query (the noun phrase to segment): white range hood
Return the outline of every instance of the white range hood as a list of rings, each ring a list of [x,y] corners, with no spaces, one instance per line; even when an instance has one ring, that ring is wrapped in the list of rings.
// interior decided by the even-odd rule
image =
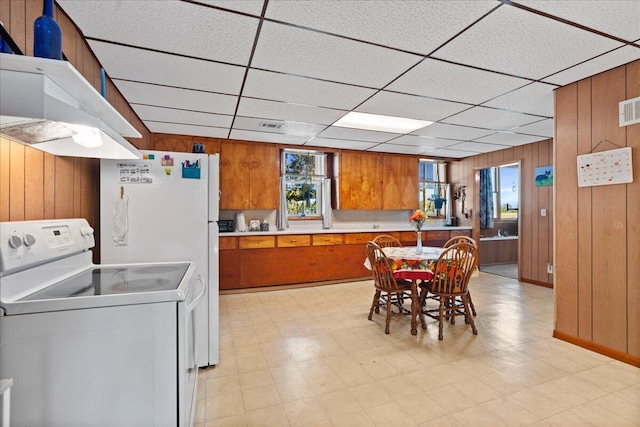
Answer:
[[[142,157],[141,153],[122,136],[140,138],[141,134],[129,123],[100,94],[72,65],[65,61],[0,53],[0,136],[7,138],[56,155],[64,156],[121,159],[134,159]]]

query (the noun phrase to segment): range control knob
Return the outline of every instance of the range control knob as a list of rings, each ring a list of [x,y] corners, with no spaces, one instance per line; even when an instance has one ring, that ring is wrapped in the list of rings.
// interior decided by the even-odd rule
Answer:
[[[19,236],[15,235],[11,235],[8,242],[10,247],[14,249],[16,249],[22,246],[23,241]]]
[[[32,246],[36,241],[36,239],[33,235],[29,234],[25,234],[23,238],[23,240],[24,244],[28,247]]]
[[[94,234],[94,230],[92,227],[88,226],[84,227],[82,227],[80,228],[80,232],[82,236],[86,236]]]

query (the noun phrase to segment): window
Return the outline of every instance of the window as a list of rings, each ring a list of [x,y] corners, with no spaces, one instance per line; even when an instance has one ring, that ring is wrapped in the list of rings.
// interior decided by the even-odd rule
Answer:
[[[428,216],[445,217],[448,213],[449,185],[444,182],[446,175],[446,163],[441,163],[429,160],[420,160],[419,167],[419,198],[420,208],[426,212]]]
[[[516,220],[518,217],[518,211],[519,193],[518,189],[519,175],[519,166],[517,163],[496,167],[492,167],[491,169],[494,186],[493,196],[494,218],[499,219],[511,219]]]
[[[321,210],[323,197],[322,190],[322,182],[327,177],[326,154],[314,151],[290,150],[283,150],[283,157],[282,162],[287,204],[287,218],[304,218],[317,219],[321,217]]]

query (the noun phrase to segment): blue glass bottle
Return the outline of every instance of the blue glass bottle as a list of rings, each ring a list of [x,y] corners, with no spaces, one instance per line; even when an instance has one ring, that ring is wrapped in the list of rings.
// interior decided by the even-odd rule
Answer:
[[[61,29],[53,17],[53,0],[43,0],[43,15],[37,18],[34,23],[34,56],[62,60],[61,34]]]

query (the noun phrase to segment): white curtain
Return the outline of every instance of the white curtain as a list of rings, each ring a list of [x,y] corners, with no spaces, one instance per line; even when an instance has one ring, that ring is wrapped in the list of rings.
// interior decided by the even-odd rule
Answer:
[[[279,209],[277,210],[276,225],[277,230],[286,230],[289,226],[287,215],[287,205],[286,186],[285,177],[281,177],[280,182],[280,198]]]
[[[331,197],[331,179],[327,178],[322,181],[322,214],[323,228],[327,229],[331,228],[332,222]]]

